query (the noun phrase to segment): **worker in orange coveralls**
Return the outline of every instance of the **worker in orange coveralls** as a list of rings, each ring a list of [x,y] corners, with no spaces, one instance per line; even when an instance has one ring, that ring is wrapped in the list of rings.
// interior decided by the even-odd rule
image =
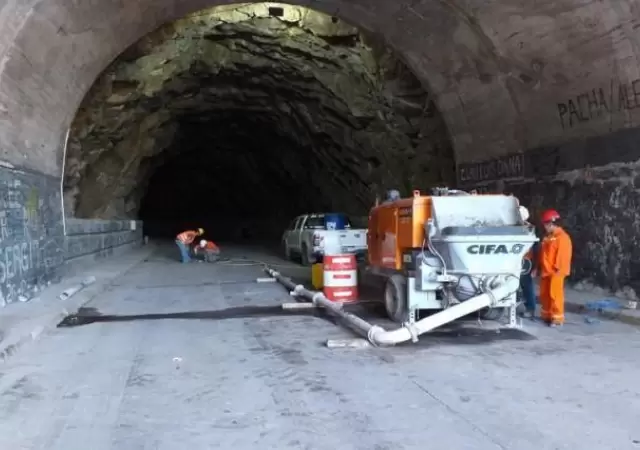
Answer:
[[[570,274],[572,255],[572,244],[570,236],[557,223],[561,216],[557,211],[551,209],[543,212],[541,218],[546,234],[541,243],[538,268],[540,272],[540,289],[541,319],[551,326],[561,326],[564,322],[564,280]]]

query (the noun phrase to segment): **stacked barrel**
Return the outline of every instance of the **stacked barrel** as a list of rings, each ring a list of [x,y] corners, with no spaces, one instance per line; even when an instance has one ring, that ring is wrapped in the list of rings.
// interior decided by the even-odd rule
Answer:
[[[330,233],[325,236],[324,243],[324,255],[322,263],[314,265],[312,269],[312,285],[317,289],[322,288],[325,296],[329,300],[343,303],[354,302],[358,300],[357,276],[357,262],[354,254],[342,254],[339,233]],[[344,230],[347,219],[343,214],[325,214],[325,230]]]
[[[353,302],[358,300],[357,276],[357,264],[355,255],[349,254],[343,254],[339,255],[325,255],[323,261],[323,293],[330,301],[345,302]]]

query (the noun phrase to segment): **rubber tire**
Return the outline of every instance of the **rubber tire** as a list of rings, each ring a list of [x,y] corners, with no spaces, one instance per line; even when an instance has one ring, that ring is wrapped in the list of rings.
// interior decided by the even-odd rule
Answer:
[[[287,261],[291,261],[292,257],[291,256],[291,252],[289,248],[287,246],[285,241],[283,241],[282,246],[282,250],[283,258]]]
[[[308,250],[306,245],[301,246],[301,261],[302,265],[307,267],[312,265],[312,263],[309,256]]]
[[[384,292],[384,305],[388,316],[393,322],[401,324],[408,321],[409,317],[409,312],[407,303],[406,284],[406,278],[400,275],[393,275],[387,279]]]
[[[483,320],[501,321],[508,313],[508,308],[501,307],[497,308],[485,308],[479,311],[480,317]]]

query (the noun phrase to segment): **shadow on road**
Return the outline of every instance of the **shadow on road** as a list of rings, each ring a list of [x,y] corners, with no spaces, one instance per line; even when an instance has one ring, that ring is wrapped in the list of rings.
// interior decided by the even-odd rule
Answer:
[[[227,308],[222,310],[128,315],[104,315],[94,308],[80,308],[76,314],[72,314],[64,318],[57,326],[61,328],[66,328],[87,325],[95,323],[142,321],[153,320],[220,320],[244,318],[267,317],[298,316],[315,317],[333,324],[339,327],[343,327],[338,319],[329,315],[321,309],[301,310],[284,310],[280,305],[274,306],[251,306]],[[518,340],[522,341],[537,340],[534,336],[522,330],[512,329],[480,328],[470,321],[463,320],[443,327],[426,334],[416,343],[407,342],[399,345],[414,347],[428,347],[444,345],[479,345],[508,340]],[[381,315],[379,309],[370,305],[361,305],[350,305],[346,308],[359,315],[366,320],[379,325],[388,325]],[[396,325],[392,326],[386,329],[393,329]]]
[[[300,316],[317,317],[326,320],[329,318],[320,310],[285,310],[280,306],[247,306],[243,307],[234,307],[221,310],[205,311],[193,311],[185,312],[145,314],[125,315],[104,315],[94,308],[80,308],[75,314],[67,315],[56,327],[70,327],[79,326],[102,322],[120,322],[150,320],[186,319],[197,320],[219,320],[260,317],[293,316]]]

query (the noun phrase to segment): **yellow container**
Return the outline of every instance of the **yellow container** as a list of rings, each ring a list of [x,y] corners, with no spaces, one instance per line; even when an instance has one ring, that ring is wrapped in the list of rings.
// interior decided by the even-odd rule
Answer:
[[[324,285],[323,284],[323,263],[317,263],[312,265],[312,285],[314,289],[322,289]]]

